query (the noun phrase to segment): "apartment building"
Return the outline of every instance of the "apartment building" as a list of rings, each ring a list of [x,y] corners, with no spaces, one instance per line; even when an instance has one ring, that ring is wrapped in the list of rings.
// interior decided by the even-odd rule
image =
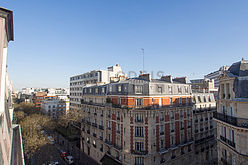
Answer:
[[[191,84],[192,92],[195,93],[212,93],[217,94],[218,90],[219,89],[215,88],[215,86],[214,79],[210,79],[212,80],[205,78],[204,79],[200,79],[190,80]]]
[[[102,84],[106,84],[111,82],[112,81],[117,81],[125,77],[124,73],[122,71],[121,67],[117,64],[114,66],[108,67],[107,70],[95,70],[82,74],[74,76],[70,78],[70,109],[75,109],[79,110],[81,106],[80,104],[81,104],[82,91],[83,87],[93,85],[99,84],[98,85]]]
[[[218,90],[219,86],[219,82],[218,78],[224,71],[228,70],[229,66],[223,65],[225,66],[220,67],[219,70],[212,72],[204,76],[204,78],[206,78],[212,80],[213,79],[214,80],[214,84],[215,88],[217,88]]]
[[[60,116],[65,114],[69,111],[65,111],[67,110],[66,106],[66,102],[63,100],[62,100],[55,98],[49,98],[51,99],[46,99],[42,101],[41,108],[41,112],[46,115],[52,117],[50,118],[56,119]]]
[[[12,96],[14,95],[12,84],[9,78],[7,70],[7,53],[9,41],[13,41],[14,37],[13,36],[13,12],[4,8],[0,8],[0,84],[0,141],[0,165],[24,165],[24,159],[22,147],[21,129],[19,125],[12,124],[13,114],[14,109]]]
[[[42,101],[44,100],[47,95],[47,92],[43,91],[44,92],[39,92],[35,93],[33,97],[32,98],[33,102],[35,105],[35,107],[40,108],[41,106]]]
[[[151,79],[150,74],[143,74],[137,78],[133,78],[103,85],[84,87],[81,98],[81,107],[83,114],[81,129],[81,150],[98,162],[104,164],[142,165],[159,164],[190,164],[194,161],[193,142],[193,133],[192,122],[193,116],[191,100],[191,87],[187,82],[186,78],[176,78],[174,79],[170,76],[165,76],[160,79]]]
[[[192,100],[194,104],[193,109],[193,120],[194,140],[195,164],[203,164],[201,165],[208,164],[217,164],[217,143],[216,138],[217,134],[216,127],[216,123],[214,119],[213,118],[213,113],[216,112],[216,102],[213,93],[193,93],[192,96]]]
[[[247,80],[248,72],[248,61],[242,59],[242,60],[236,63],[232,64],[230,68],[222,74],[219,78],[220,85],[219,92],[219,98],[217,102],[217,111],[214,115],[214,117],[217,122],[217,135],[218,143],[217,141],[218,153],[218,158],[219,164],[229,164],[238,165],[247,164],[248,160],[248,150],[247,146],[248,142],[248,115],[247,111],[248,103],[248,78]]]

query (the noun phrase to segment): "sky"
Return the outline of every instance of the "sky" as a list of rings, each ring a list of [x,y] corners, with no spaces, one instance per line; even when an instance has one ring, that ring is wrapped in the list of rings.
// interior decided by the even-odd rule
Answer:
[[[133,71],[138,73],[143,67],[141,48],[143,48],[145,57],[144,68],[147,72],[154,73],[154,79],[158,71],[162,71],[166,75],[172,75],[176,77],[186,76],[190,79],[203,78],[203,76],[218,69],[224,65],[230,65],[235,62],[240,61],[242,57],[248,60],[248,0],[242,0],[148,0],[28,0],[7,0],[0,3],[2,7],[13,10],[14,16],[14,41],[9,43],[8,56],[8,70],[15,89],[20,89],[24,87],[69,87],[69,77],[95,69],[105,69],[110,66],[118,63],[126,73]]]

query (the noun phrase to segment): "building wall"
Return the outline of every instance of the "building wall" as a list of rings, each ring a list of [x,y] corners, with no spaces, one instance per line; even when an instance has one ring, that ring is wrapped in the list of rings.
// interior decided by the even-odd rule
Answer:
[[[225,74],[223,74],[220,78],[219,99],[217,105],[217,112],[215,116],[217,123],[218,157],[219,164],[247,164],[248,160],[248,152],[247,148],[248,140],[248,116],[247,112],[248,100],[247,98],[238,98],[235,96],[234,87],[233,85],[236,77],[230,77]]]

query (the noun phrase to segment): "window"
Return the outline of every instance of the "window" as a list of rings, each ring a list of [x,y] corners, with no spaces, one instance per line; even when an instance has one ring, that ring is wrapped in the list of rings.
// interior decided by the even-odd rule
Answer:
[[[225,149],[223,147],[222,149],[222,158],[226,159],[227,154]]]
[[[174,112],[172,111],[170,111],[170,115],[171,119],[174,119]]]
[[[175,144],[175,138],[173,134],[170,139],[171,139],[171,146],[174,146]]]
[[[180,123],[180,128],[183,129],[184,129],[184,124],[182,120]]]
[[[109,92],[112,92],[112,86],[109,86]]]
[[[170,94],[172,93],[172,86],[168,86],[169,95]]]
[[[135,157],[135,165],[144,165],[144,157]]]
[[[121,92],[122,90],[122,86],[120,85],[118,85],[118,92]]]
[[[185,92],[188,93],[188,86],[185,86]]]
[[[98,94],[98,88],[95,88],[95,93]]]
[[[135,114],[135,122],[143,122],[143,114]]]
[[[105,92],[105,88],[103,86],[102,91],[103,95]]]
[[[160,142],[160,148],[164,148],[164,140],[161,139]]]
[[[163,135],[164,133],[164,125],[160,125],[160,135]]]
[[[140,86],[136,85],[135,88],[135,93],[138,94],[142,94],[143,92],[143,86],[139,85]]]
[[[135,100],[136,106],[140,106],[143,105],[143,99],[141,98],[139,98]]]
[[[181,86],[178,86],[178,93],[182,93],[182,91]]]
[[[179,100],[179,104],[182,104],[182,98],[180,96]]]
[[[111,121],[108,121],[108,128],[111,128]]]
[[[184,116],[184,114],[182,113],[184,113],[181,109],[180,111],[180,118],[183,118]]]
[[[228,113],[229,116],[234,116],[232,107],[230,105]]]
[[[170,105],[173,105],[173,101],[171,97],[170,100]]]
[[[142,142],[135,142],[135,150],[140,151],[144,151],[144,143]]]
[[[158,87],[158,93],[162,93],[162,87]]]
[[[229,140],[232,142],[234,142],[234,130],[229,129]]]
[[[117,124],[117,132],[120,133],[120,124]]]
[[[189,103],[189,99],[190,98],[186,97],[186,105],[190,104]]]
[[[171,132],[174,132],[174,123],[171,123]]]
[[[144,136],[143,131],[143,127],[135,127],[135,136],[138,137],[143,137]]]
[[[221,127],[221,137],[222,135],[225,139],[226,137],[226,127],[222,126]]]

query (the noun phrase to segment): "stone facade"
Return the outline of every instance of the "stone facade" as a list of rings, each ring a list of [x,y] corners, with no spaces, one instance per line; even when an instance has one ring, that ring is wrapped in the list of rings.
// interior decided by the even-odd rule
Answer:
[[[85,87],[82,94],[81,101],[83,116],[81,128],[81,150],[96,161],[104,164],[106,156],[117,164],[149,165],[152,164],[189,164],[194,160],[193,143],[193,130],[192,126],[193,114],[191,100],[191,89],[185,78],[178,78],[173,80],[169,77],[164,77],[159,80],[150,79],[150,75],[141,75],[140,77],[121,81],[117,83],[112,83],[100,86]]]
[[[226,71],[219,77],[220,86],[219,91],[219,99],[217,103],[217,111],[214,115],[214,117],[217,122],[218,158],[219,164],[248,164],[248,151],[247,147],[248,141],[248,115],[247,111],[248,103],[248,96],[247,92],[248,80],[247,78],[248,74],[248,62],[242,59],[240,62],[235,63]]]

